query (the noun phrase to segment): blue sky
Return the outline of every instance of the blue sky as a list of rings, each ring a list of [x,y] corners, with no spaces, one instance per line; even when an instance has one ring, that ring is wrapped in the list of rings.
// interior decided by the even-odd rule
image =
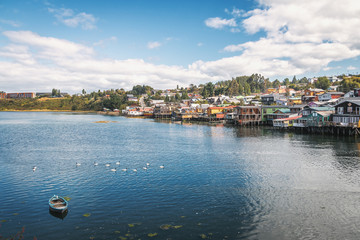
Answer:
[[[90,91],[101,89],[118,88],[130,89],[134,84],[144,84],[159,88],[173,88],[177,85],[184,86],[230,79],[237,76],[259,73],[271,79],[297,76],[298,78],[346,73],[357,73],[360,53],[360,35],[353,29],[359,29],[360,2],[353,0],[344,0],[341,4],[336,1],[326,0],[313,1],[263,0],[256,1],[244,0],[202,0],[194,1],[142,0],[74,1],[31,0],[25,1],[1,0],[0,8],[0,91],[48,91],[56,87],[68,92],[79,92],[84,88]]]

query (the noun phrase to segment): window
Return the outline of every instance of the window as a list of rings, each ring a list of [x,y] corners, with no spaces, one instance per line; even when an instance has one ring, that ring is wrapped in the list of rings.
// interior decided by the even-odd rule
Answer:
[[[360,115],[360,107],[356,107],[356,115]]]
[[[352,109],[353,111],[352,107],[347,107],[347,111],[348,113],[352,113]]]
[[[337,108],[338,114],[343,114],[344,107],[343,109],[343,107],[339,107]]]

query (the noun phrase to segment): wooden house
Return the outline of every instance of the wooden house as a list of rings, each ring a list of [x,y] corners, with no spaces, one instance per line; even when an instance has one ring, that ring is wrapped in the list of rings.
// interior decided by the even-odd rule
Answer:
[[[318,127],[327,126],[331,125],[331,117],[335,110],[333,107],[312,107],[306,106],[299,114],[303,116],[302,117],[294,120],[293,126],[296,127]]]
[[[301,98],[299,97],[300,98],[292,97],[294,98],[289,98],[287,104],[288,105],[298,105],[302,104]]]
[[[158,104],[160,105],[156,105],[153,112],[155,118],[164,119],[170,119],[172,116],[172,112],[175,110],[176,106],[175,105],[167,104]]]
[[[286,117],[288,118],[277,119],[273,120],[273,125],[274,127],[283,128],[287,128],[292,127],[295,120],[300,118],[303,116],[299,115],[295,115],[297,116]]]
[[[303,110],[306,105],[301,105],[302,104],[298,105],[295,105],[289,106],[290,112],[292,114],[297,114],[299,113]]]
[[[261,101],[263,105],[271,105],[276,103],[276,102],[279,98],[279,96],[275,94],[268,94],[270,95],[265,95],[261,96]]]
[[[273,105],[271,106],[262,106],[261,109],[261,113],[262,121],[264,124],[272,126],[273,125],[272,121],[273,119],[273,115],[275,112],[276,111],[280,109],[288,109],[288,107],[287,106]]]
[[[328,101],[332,99],[337,99],[344,96],[345,94],[342,92],[329,92],[319,95],[318,96],[318,100],[321,101]]]
[[[350,126],[357,127],[359,126],[360,114],[360,99],[355,99],[357,100],[348,100],[341,102],[336,105],[335,106],[335,112],[333,115],[333,120],[334,125],[339,126]]]
[[[259,125],[261,122],[261,108],[257,106],[240,106],[233,108],[235,109],[234,112],[236,116],[236,124],[241,125]]]

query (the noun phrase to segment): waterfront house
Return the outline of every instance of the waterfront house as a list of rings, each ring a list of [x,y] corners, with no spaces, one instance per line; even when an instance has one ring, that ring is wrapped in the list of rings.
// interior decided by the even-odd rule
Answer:
[[[274,112],[272,114],[268,114],[267,117],[267,121],[271,121],[272,122],[277,119],[281,119],[290,117],[292,114],[289,108],[282,108],[278,109]],[[296,113],[295,115],[297,115]]]
[[[358,97],[357,99],[351,100],[346,100],[335,105],[335,112],[333,115],[333,123],[337,126],[347,126],[358,127],[360,116],[360,100]]]
[[[274,127],[283,128],[287,128],[292,127],[295,120],[300,118],[303,116],[299,115],[294,115],[296,116],[293,116],[285,118],[277,119],[273,120],[273,125]]]
[[[224,108],[226,107],[209,107],[207,110],[207,115],[209,119],[209,121],[213,121],[224,120]]]
[[[146,117],[154,117],[154,112],[153,114],[154,108],[152,107],[146,107],[144,108],[143,109],[143,113],[145,114],[142,114]]]
[[[262,106],[261,109],[261,117],[262,121],[264,124],[272,126],[273,125],[272,120],[273,120],[272,116],[274,113],[276,111],[280,109],[288,109],[288,107],[286,106],[274,105],[270,105],[272,106]]]
[[[7,94],[5,93],[7,92],[0,92],[0,99],[5,99]]]
[[[235,123],[237,116],[235,112],[235,106],[229,106],[224,108],[224,117],[226,122],[229,123]]]
[[[236,121],[237,119],[236,124],[241,125],[259,125],[261,122],[261,107],[257,106],[239,106],[234,108],[235,117]]]
[[[329,126],[331,122],[331,117],[335,110],[335,108],[331,107],[314,107],[307,106],[298,114],[303,116],[302,117],[294,120],[293,126],[296,127],[316,127]]]
[[[197,113],[196,108],[184,106],[180,106],[174,110],[172,115],[174,119],[178,121],[181,120],[190,120],[195,117],[195,116],[199,114]]]
[[[173,104],[159,104],[155,106],[153,112],[155,118],[164,119],[170,119],[172,115],[172,113],[175,109],[177,107]]]

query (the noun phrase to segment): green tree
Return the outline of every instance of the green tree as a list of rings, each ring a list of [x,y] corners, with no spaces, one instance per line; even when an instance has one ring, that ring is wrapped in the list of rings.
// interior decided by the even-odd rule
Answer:
[[[308,84],[309,82],[307,78],[305,77],[301,78],[299,81],[299,83],[303,83]]]
[[[283,85],[288,86],[290,84],[290,80],[287,78],[285,78],[283,82]]]
[[[281,85],[279,80],[277,79],[275,79],[272,83],[273,88],[277,88]]]
[[[240,83],[239,85],[239,94],[242,95],[244,94],[244,88]]]
[[[320,88],[324,90],[327,90],[330,86],[331,85],[330,80],[326,77],[319,77],[317,81],[315,82],[315,86],[316,88]]]
[[[230,85],[228,89],[228,95],[232,97],[233,96],[235,96],[239,95],[239,86],[238,82],[234,79],[233,79],[230,84]]]
[[[250,95],[251,94],[251,90],[250,86],[246,81],[244,84],[244,89],[245,95]]]

